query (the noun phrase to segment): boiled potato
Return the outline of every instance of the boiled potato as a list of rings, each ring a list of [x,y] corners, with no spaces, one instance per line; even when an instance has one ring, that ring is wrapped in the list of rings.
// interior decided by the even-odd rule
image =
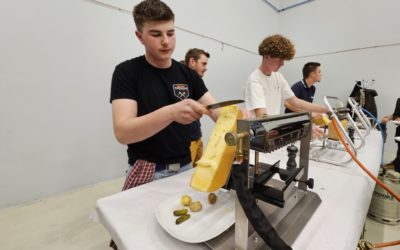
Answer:
[[[185,206],[189,206],[191,204],[192,200],[192,198],[188,195],[183,195],[181,198],[180,203]]]
[[[190,210],[193,212],[197,212],[201,210],[202,209],[202,205],[200,201],[194,201],[196,202],[192,202],[189,206]]]
[[[217,200],[217,198],[216,194],[212,193],[211,192],[208,196],[208,200],[210,204],[215,204]]]

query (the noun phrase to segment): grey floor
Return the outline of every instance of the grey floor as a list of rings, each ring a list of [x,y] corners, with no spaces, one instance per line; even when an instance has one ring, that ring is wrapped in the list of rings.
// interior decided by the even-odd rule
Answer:
[[[89,220],[89,216],[95,205],[97,199],[113,194],[120,191],[125,178],[120,178],[69,192],[64,194],[51,197],[27,204],[0,210],[0,249],[15,250],[67,250],[77,249],[82,250],[109,250],[108,244],[110,239],[109,234],[102,225],[93,222]]]
[[[34,249],[47,250],[81,249],[90,250],[109,250],[108,245],[110,237],[107,231],[100,225],[89,220],[89,216],[95,205],[97,199],[119,192],[123,183],[124,177],[113,180],[86,187],[63,194],[40,200],[32,203],[4,209],[0,211],[0,248],[10,250],[36,250]],[[374,243],[391,241],[400,239],[400,225],[392,226],[382,224],[366,218],[365,239]],[[400,246],[383,248],[389,250],[400,249]]]

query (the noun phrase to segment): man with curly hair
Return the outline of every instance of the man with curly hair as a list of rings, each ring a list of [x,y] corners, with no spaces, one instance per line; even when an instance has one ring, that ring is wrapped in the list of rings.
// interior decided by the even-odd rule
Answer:
[[[299,110],[312,112],[323,113],[328,111],[327,107],[307,102],[296,97],[283,75],[277,71],[284,65],[284,61],[289,61],[294,57],[295,53],[294,45],[292,43],[289,39],[279,34],[275,34],[264,39],[259,46],[258,51],[262,58],[261,65],[251,73],[246,82],[245,87],[245,94],[246,108],[254,112],[257,117],[261,117],[265,115],[276,115],[281,113],[282,99],[286,101]],[[322,131],[314,130],[313,132],[315,136],[320,137],[322,136]]]

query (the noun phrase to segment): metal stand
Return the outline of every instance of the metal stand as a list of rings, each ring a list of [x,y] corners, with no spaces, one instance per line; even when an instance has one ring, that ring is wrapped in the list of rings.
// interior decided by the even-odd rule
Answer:
[[[352,109],[352,114],[356,116],[362,125],[362,128],[365,129],[365,136],[367,136],[370,132],[372,125],[370,121],[363,111],[361,105],[360,105],[355,101],[353,97],[349,97],[348,100],[348,102]]]
[[[335,120],[338,125],[340,131],[343,135],[345,139],[346,144],[348,144],[355,155],[357,155],[357,149],[363,147],[365,143],[365,139],[363,134],[360,131],[358,127],[350,115],[348,110],[340,100],[336,97],[324,96],[324,101],[328,108],[331,114],[331,120]],[[351,157],[346,154],[341,161],[334,159],[338,155],[334,155],[332,158],[329,154],[330,149],[342,151],[346,151],[343,145],[337,140],[331,140],[327,137],[319,144],[312,144],[311,147],[312,147],[310,159],[315,161],[327,163],[335,165],[342,166],[346,164],[352,160]],[[358,137],[352,136],[350,137],[348,133],[340,121],[338,117],[340,115],[346,115],[344,116],[350,124],[349,126],[354,130],[351,134],[355,133]],[[359,142],[357,146],[355,146],[355,139]],[[336,102],[332,105],[331,101]]]
[[[271,117],[259,119],[238,121],[237,133],[229,133],[224,137],[228,145],[237,145],[237,158],[242,166],[246,166],[247,188],[252,191],[258,206],[279,236],[286,244],[291,245],[295,240],[321,202],[321,200],[317,194],[307,189],[313,187],[313,180],[308,178],[309,146],[311,135],[311,121],[308,113],[297,113]],[[235,225],[219,236],[205,243],[212,249],[222,250],[233,249],[270,249],[252,226],[241,205],[235,190],[229,190],[236,196],[235,214]],[[272,165],[259,162],[258,152],[268,153],[300,139],[300,148],[299,167],[295,160],[298,149],[292,145],[288,147],[288,161],[286,169],[279,167],[279,161]],[[255,150],[255,165],[249,164],[250,149]],[[275,173],[280,178],[271,178]]]

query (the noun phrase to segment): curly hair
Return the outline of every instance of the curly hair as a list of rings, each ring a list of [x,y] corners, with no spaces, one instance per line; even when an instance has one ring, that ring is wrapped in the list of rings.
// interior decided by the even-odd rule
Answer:
[[[291,41],[287,38],[281,35],[277,34],[275,34],[264,39],[259,46],[258,51],[261,56],[267,55],[275,58],[279,58],[285,60],[290,60],[294,57],[295,53],[295,49],[294,46]]]
[[[150,21],[170,21],[170,20],[174,21],[174,14],[172,10],[163,2],[159,0],[144,0],[134,7],[132,12],[135,24],[137,30],[141,32],[143,28],[145,22]]]

